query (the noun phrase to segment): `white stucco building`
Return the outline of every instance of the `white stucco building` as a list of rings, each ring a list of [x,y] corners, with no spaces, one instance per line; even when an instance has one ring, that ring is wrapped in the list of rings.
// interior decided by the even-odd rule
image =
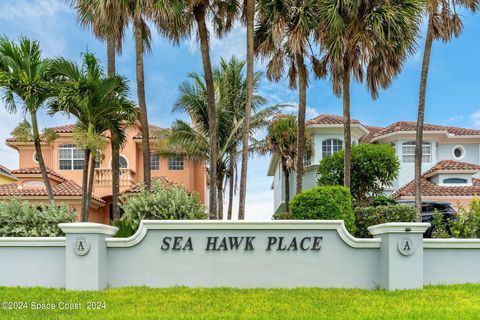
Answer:
[[[422,173],[423,198],[430,200],[449,201],[455,206],[470,202],[473,196],[480,193],[480,180],[475,179],[475,174],[480,171],[480,130],[425,124]],[[414,187],[412,181],[414,177],[415,133],[416,122],[399,121],[386,127],[367,126],[356,120],[352,120],[351,126],[352,138],[352,144],[365,143],[385,143],[392,144],[401,164],[399,176],[385,192],[401,199],[414,199]],[[307,122],[307,126],[313,133],[313,153],[311,159],[306,160],[305,175],[303,181],[303,190],[316,186],[316,172],[319,162],[325,157],[343,148],[343,126],[342,117],[337,115],[320,115]],[[268,169],[268,175],[273,177],[272,189],[274,190],[274,212],[282,212],[285,202],[285,183],[278,155],[272,154]],[[295,192],[295,171],[290,174],[290,200]]]

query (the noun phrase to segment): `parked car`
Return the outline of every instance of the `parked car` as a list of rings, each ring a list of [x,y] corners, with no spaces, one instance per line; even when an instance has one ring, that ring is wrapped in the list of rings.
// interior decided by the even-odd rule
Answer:
[[[422,222],[433,223],[433,216],[435,212],[443,213],[443,222],[445,225],[448,232],[450,233],[449,222],[456,221],[457,217],[457,211],[450,205],[452,204],[447,202],[427,201],[422,201]],[[415,200],[401,200],[397,202],[401,204],[415,206]],[[434,229],[434,226],[430,226],[427,230],[424,235],[424,237],[430,238]]]

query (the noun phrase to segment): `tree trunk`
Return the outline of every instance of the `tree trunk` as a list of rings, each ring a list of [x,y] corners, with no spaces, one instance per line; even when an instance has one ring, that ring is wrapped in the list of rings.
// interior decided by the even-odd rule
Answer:
[[[114,221],[120,219],[119,194],[120,196],[120,174],[119,159],[119,155],[120,151],[117,145],[111,137],[112,161],[111,160],[112,177],[112,216]]]
[[[285,166],[282,165],[283,173],[284,173],[285,185],[285,202],[287,215],[289,212],[289,208],[290,194],[289,175],[289,170],[286,169]]]
[[[151,177],[150,158],[149,133],[148,118],[144,82],[144,73],[143,50],[142,25],[140,16],[135,16],[134,21],[135,46],[136,52],[136,68],[137,90],[140,118],[142,138],[143,160],[144,182],[147,190],[151,190]]]
[[[113,34],[107,36],[107,72],[109,76],[113,76],[114,75],[116,71],[115,64],[115,58],[116,60],[115,53],[115,38]]]
[[[83,222],[87,222],[88,220],[88,200],[87,202],[88,196],[88,173],[90,158],[90,150],[86,148],[85,153],[83,165],[82,188],[82,198],[81,217],[81,221]]]
[[[90,206],[93,193],[94,174],[95,172],[95,159],[91,156],[90,162],[89,173],[88,182],[88,186],[86,202],[86,220],[84,221],[88,221]]]
[[[297,138],[296,180],[296,193],[300,193],[302,190],[302,184],[304,172],[305,139],[306,98],[307,77],[307,73],[302,54],[297,54],[296,58],[297,62],[298,71],[299,93],[298,115]]]
[[[219,220],[223,220],[223,191],[222,180],[224,179],[218,179],[217,182],[217,188],[218,206],[218,212],[217,210]]]
[[[419,96],[418,113],[416,128],[415,166],[415,198],[416,218],[417,222],[421,222],[422,220],[421,174],[422,160],[423,132],[424,121],[426,89],[431,52],[433,40],[432,29],[432,18],[430,15],[429,18],[422,65]]]
[[[54,198],[52,188],[50,183],[41,148],[41,143],[37,119],[36,112],[32,112],[31,114],[32,132],[32,136],[34,141],[35,151],[37,155],[39,165],[43,180],[44,180],[46,190],[49,202],[52,203],[54,202]]]
[[[248,162],[249,152],[249,142],[250,128],[251,112],[253,92],[254,62],[254,26],[255,4],[255,0],[246,0],[246,21],[247,37],[246,84],[246,99],[244,121],[242,141],[242,153],[241,168],[240,181],[239,204],[238,219],[242,221],[245,217],[246,191],[247,187]]]
[[[227,216],[227,220],[232,220],[233,206],[234,193],[235,185],[235,177],[234,173],[235,169],[235,161],[236,161],[234,152],[231,152],[230,156],[229,169],[229,192],[228,203]]]
[[[207,90],[207,99],[209,122],[209,129],[210,151],[209,162],[210,168],[209,209],[209,215],[210,219],[217,219],[216,207],[217,163],[218,155],[217,132],[216,110],[213,78],[209,48],[208,30],[205,19],[205,12],[206,8],[202,5],[198,5],[194,10],[195,19],[197,23],[204,73]]]
[[[350,106],[350,73],[347,67],[343,75],[343,114],[344,136],[344,186],[350,189],[351,181],[351,129]]]

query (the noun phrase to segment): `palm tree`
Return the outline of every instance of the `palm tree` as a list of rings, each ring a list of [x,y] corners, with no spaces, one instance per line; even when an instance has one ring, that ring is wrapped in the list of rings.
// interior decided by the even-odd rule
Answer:
[[[242,139],[241,169],[240,178],[240,187],[239,202],[238,219],[242,221],[245,217],[245,207],[247,183],[248,163],[249,151],[248,147],[250,124],[252,102],[254,74],[254,29],[255,7],[255,0],[245,0],[245,14],[247,51],[246,60],[247,69],[246,74],[246,96],[244,124]],[[231,219],[231,213],[232,209],[229,206],[228,211],[229,219]],[[233,193],[228,197],[233,199]]]
[[[94,162],[101,154],[106,142],[104,132],[109,130],[113,141],[119,144],[125,140],[125,121],[133,121],[136,110],[134,103],[127,98],[129,90],[126,78],[118,76],[106,76],[97,58],[91,53],[84,53],[81,67],[63,58],[56,59],[52,63],[52,73],[57,80],[56,84],[53,89],[54,95],[49,104],[51,113],[62,112],[77,118],[76,128],[74,134],[77,144],[85,150],[85,155],[83,167],[82,196],[83,194],[81,220],[88,221],[89,209],[93,190],[94,170]]]
[[[290,115],[279,115],[272,121],[268,127],[267,134],[263,142],[263,153],[267,152],[280,157],[280,162],[285,184],[285,198],[286,212],[289,213],[290,189],[290,174],[295,165],[295,160],[297,157],[297,138],[298,128],[296,116]],[[307,133],[305,147],[305,154],[310,157],[312,150],[311,136]]]
[[[42,58],[39,43],[36,41],[32,41],[24,37],[21,37],[18,44],[4,37],[0,37],[0,86],[3,92],[3,97],[7,110],[12,113],[17,111],[16,98],[21,99],[23,112],[30,114],[32,132],[32,136],[40,168],[45,185],[49,201],[53,203],[54,199],[43,156],[37,116],[38,111],[50,96],[50,81],[49,74],[50,62]]]
[[[334,94],[343,96],[344,154],[344,185],[350,188],[351,154],[350,82],[352,74],[357,81],[361,82],[365,79],[369,90],[373,98],[377,98],[379,87],[386,88],[390,85],[393,79],[400,71],[406,56],[414,51],[415,41],[421,20],[422,1],[418,0],[406,1],[401,0],[387,1],[360,1],[320,0],[318,4],[318,18],[319,24],[315,35],[324,53],[319,65],[319,69],[327,69],[330,73]]]
[[[109,76],[113,76],[116,70],[115,55],[116,52],[121,52],[125,30],[128,24],[128,17],[125,12],[120,6],[121,2],[108,0],[73,0],[72,3],[77,13],[78,19],[81,25],[92,29],[95,36],[101,40],[106,41],[107,45],[107,72]],[[120,147],[122,145],[115,141],[115,139],[110,139],[112,154],[112,205],[112,214],[115,219],[120,217],[119,199],[120,191],[120,169],[119,165]]]
[[[239,141],[242,136],[244,121],[244,106],[246,98],[246,81],[242,74],[243,63],[233,59],[228,63],[222,60],[221,67],[213,71],[217,105],[216,114],[218,118],[217,138],[219,151],[216,163],[218,169],[216,174],[217,210],[219,219],[223,219],[223,189],[225,177],[229,177],[231,194],[234,183],[231,178],[233,174],[232,167],[238,157],[239,151]],[[193,82],[185,82],[180,85],[180,94],[175,106],[174,110],[186,112],[192,117],[193,126],[179,119],[175,122],[166,144],[161,147],[160,154],[164,156],[181,156],[196,160],[208,160],[211,147],[209,129],[209,118],[205,78],[195,73],[188,75]],[[269,117],[276,112],[277,107],[269,107],[252,115],[249,139],[249,152],[254,152],[258,146],[253,137],[253,132],[267,125]],[[265,101],[261,96],[253,95],[252,106],[255,112]],[[256,74],[254,78],[254,91],[259,86],[260,74]],[[234,200],[229,195],[229,204]],[[227,214],[231,219],[231,211]],[[213,173],[209,172],[210,180]]]
[[[214,82],[211,63],[209,39],[209,31],[207,27],[207,19],[212,16],[213,28],[217,35],[221,36],[230,30],[240,10],[239,2],[235,0],[230,1],[218,0],[156,0],[156,9],[162,12],[168,12],[168,18],[161,21],[157,21],[160,31],[175,42],[177,42],[182,38],[192,36],[193,30],[195,30],[200,43],[203,70],[206,86],[207,101],[209,117],[209,139],[211,147],[209,154],[209,167],[210,175],[209,198],[209,215],[211,220],[217,218],[216,209],[216,205],[217,163],[216,159],[218,158],[217,123]]]
[[[298,139],[296,155],[296,193],[301,192],[304,172],[305,138],[305,121],[307,97],[306,92],[308,84],[308,72],[305,59],[311,59],[314,66],[316,65],[316,59],[311,52],[310,39],[318,23],[316,0],[292,0],[278,1],[260,0],[259,4],[258,25],[255,35],[255,46],[259,55],[269,60],[267,67],[267,79],[277,81],[281,79],[286,63],[288,67],[289,87],[293,89],[298,88],[299,92],[297,137]],[[323,76],[318,69],[314,69],[318,76]]]
[[[416,217],[417,221],[422,222],[421,187],[421,176],[423,136],[425,105],[426,90],[432,45],[434,40],[450,41],[452,37],[459,37],[463,28],[463,24],[457,11],[457,7],[462,7],[470,10],[476,12],[480,4],[480,0],[448,1],[444,0],[436,1],[431,0],[426,2],[426,11],[428,19],[421,73],[416,131],[415,166],[415,197]]]

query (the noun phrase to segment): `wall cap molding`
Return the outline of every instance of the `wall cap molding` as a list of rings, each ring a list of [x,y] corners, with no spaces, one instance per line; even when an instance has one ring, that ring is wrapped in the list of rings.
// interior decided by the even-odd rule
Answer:
[[[84,222],[77,222],[75,223],[60,223],[59,226],[65,234],[101,234],[110,236],[115,235],[119,228],[112,226],[98,223]]]
[[[0,247],[65,247],[66,243],[65,237],[0,237]]]
[[[429,249],[480,249],[480,239],[469,239],[449,238],[444,239],[424,239],[423,243],[424,243],[423,247]]]
[[[347,231],[342,220],[290,220],[268,221],[240,221],[196,220],[142,220],[136,233],[128,238],[106,238],[107,247],[113,247],[122,248],[135,246],[141,242],[145,236],[148,230],[337,230],[340,237],[348,246],[355,248],[380,248],[380,239],[370,239],[356,238]]]
[[[389,223],[385,223],[368,227],[368,231],[373,235],[377,235],[391,233],[402,233],[406,234],[423,233],[430,227],[430,223],[405,222],[391,222]]]

